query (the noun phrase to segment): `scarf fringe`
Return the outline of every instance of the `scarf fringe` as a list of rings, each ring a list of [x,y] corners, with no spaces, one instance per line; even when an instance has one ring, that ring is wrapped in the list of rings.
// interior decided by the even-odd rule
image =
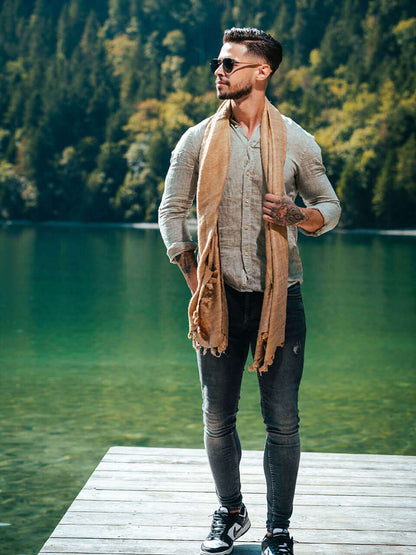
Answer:
[[[272,355],[262,360],[254,360],[252,364],[248,368],[248,373],[257,372],[261,374],[268,371],[268,367],[272,365],[274,361],[277,350],[275,350]],[[267,337],[262,337],[264,345],[264,352],[266,352],[267,345],[268,333],[262,334]],[[284,341],[277,345],[277,347],[284,347]]]
[[[194,349],[198,351],[202,351],[204,356],[208,351],[215,357],[219,358],[226,349],[228,345],[228,340],[227,336],[223,336],[223,340],[222,340],[221,344],[215,347],[211,347],[208,345],[204,345],[200,343],[197,332],[192,331],[188,333],[188,338],[192,340],[192,344]]]

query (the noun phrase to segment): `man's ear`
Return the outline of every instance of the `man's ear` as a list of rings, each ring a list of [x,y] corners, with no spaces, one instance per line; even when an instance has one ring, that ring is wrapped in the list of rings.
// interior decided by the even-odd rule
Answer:
[[[268,64],[264,64],[260,66],[259,67],[257,71],[257,76],[259,80],[266,80],[271,76],[272,72],[271,68]]]

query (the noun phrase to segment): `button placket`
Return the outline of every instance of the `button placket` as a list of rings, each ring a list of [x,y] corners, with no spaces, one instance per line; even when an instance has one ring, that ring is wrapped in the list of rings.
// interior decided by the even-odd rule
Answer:
[[[259,137],[253,136],[247,146],[247,156],[250,162],[245,169],[246,173],[244,180],[246,183],[246,192],[245,201],[243,208],[243,216],[242,243],[243,259],[248,272],[248,286],[255,285],[257,272],[256,267],[256,252],[257,244],[252,231],[256,225],[253,220],[256,214],[258,198],[256,177],[258,172],[258,160],[260,152],[259,145]]]
[[[248,231],[250,219],[250,200],[252,193],[253,183],[252,185],[254,163],[252,147],[249,143],[247,146],[246,155],[247,163],[245,166],[245,174],[243,177],[243,192],[242,221],[243,226],[242,241],[242,247],[243,263],[246,271],[251,275],[252,273],[252,267],[250,253],[251,253],[250,242],[250,233],[244,233],[244,231]]]

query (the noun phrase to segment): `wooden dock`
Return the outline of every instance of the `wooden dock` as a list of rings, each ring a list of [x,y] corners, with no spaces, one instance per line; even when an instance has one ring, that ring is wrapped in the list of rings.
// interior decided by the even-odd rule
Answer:
[[[111,447],[39,553],[43,555],[77,554],[100,555],[198,555],[201,540],[206,536],[217,502],[204,450],[128,447]],[[395,555],[416,554],[416,457],[373,455],[303,453],[291,529],[295,539],[295,555]],[[262,467],[262,453],[258,451],[244,451],[242,463],[242,477],[243,493],[253,527],[235,545],[233,555],[260,555],[260,541],[264,534],[265,510],[265,485]]]

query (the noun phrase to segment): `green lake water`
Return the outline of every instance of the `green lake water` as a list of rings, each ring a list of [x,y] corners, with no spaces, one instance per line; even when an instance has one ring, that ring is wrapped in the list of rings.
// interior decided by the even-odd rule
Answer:
[[[117,445],[202,448],[201,402],[195,356],[187,336],[187,288],[177,268],[169,263],[158,231],[126,228],[84,227],[11,226],[0,229],[0,404],[1,418],[0,457],[0,552],[9,555],[36,554],[108,448]],[[302,287],[308,327],[305,368],[300,400],[303,449],[309,451],[416,455],[415,426],[416,238],[333,233],[318,238],[300,237],[305,281]],[[239,430],[243,449],[262,449],[265,438],[260,415],[256,376],[245,375],[239,417]]]

